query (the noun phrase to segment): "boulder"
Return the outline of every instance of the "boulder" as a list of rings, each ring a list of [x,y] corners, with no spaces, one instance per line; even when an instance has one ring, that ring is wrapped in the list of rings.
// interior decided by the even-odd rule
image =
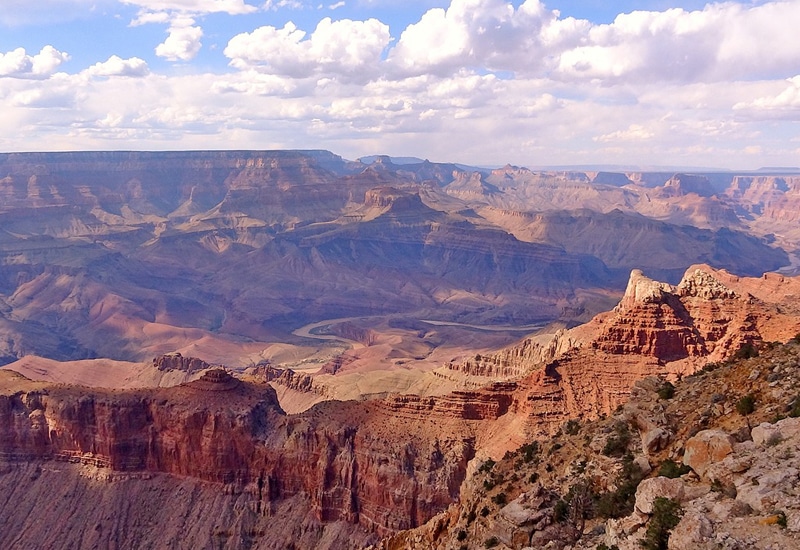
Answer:
[[[653,504],[656,498],[663,497],[681,501],[685,493],[685,487],[684,482],[680,479],[673,479],[660,476],[658,477],[644,480],[639,485],[636,492],[635,510],[645,514],[651,514],[653,510]]]
[[[673,530],[669,538],[668,547],[671,550],[684,550],[692,548],[696,548],[701,544],[706,542],[713,536],[714,532],[713,524],[708,518],[701,514],[696,512],[692,512],[684,515],[680,522]]]
[[[704,477],[710,465],[721,461],[733,452],[734,440],[730,435],[722,431],[716,430],[704,430],[686,441],[683,463],[691,467],[699,476]]]

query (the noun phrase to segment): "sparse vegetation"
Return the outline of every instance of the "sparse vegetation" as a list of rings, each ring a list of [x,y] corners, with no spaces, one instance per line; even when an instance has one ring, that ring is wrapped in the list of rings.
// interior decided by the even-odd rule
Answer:
[[[532,462],[536,457],[538,453],[539,449],[538,442],[534,441],[534,442],[522,446],[517,450],[521,455],[523,462],[528,463]]]
[[[734,354],[733,359],[737,360],[753,358],[758,357],[759,353],[757,348],[751,342],[746,343]]]
[[[797,396],[790,404],[789,414],[788,412],[789,417],[794,418],[800,417],[800,396]]]
[[[569,419],[566,423],[564,427],[564,432],[569,435],[576,435],[579,433],[581,426],[579,421],[574,419]]]
[[[644,539],[640,543],[641,547],[646,550],[667,550],[669,537],[672,529],[678,524],[683,513],[679,503],[675,500],[662,497],[657,497],[653,504],[653,513],[647,528]]]
[[[463,530],[459,530],[456,537],[457,541],[461,542],[467,539],[467,533],[466,531],[462,529]]]
[[[691,468],[687,465],[677,463],[670,459],[666,459],[661,464],[658,471],[658,475],[661,476],[674,479],[691,472]]]
[[[780,527],[784,529],[786,529],[788,524],[787,519],[785,512],[781,511],[776,511],[777,519],[776,524]]]
[[[616,490],[603,493],[596,497],[595,510],[598,515],[605,518],[619,518],[629,514],[633,511],[636,490],[643,477],[642,472],[634,462],[632,455],[628,454],[623,458],[622,468],[615,481]]]
[[[507,503],[507,495],[503,492],[496,494],[492,498],[492,502],[493,502],[499,506],[505,506]]]
[[[739,414],[743,416],[747,416],[755,411],[755,396],[752,394],[747,394],[738,400],[736,404],[736,410]]]
[[[631,439],[631,434],[627,424],[621,421],[614,424],[614,433],[609,436],[602,451],[604,455],[609,456],[619,457],[623,456],[626,452]]]
[[[481,464],[482,465],[478,468],[478,472],[483,473],[487,473],[491,471],[494,467],[496,463],[495,461],[490,458]]]
[[[659,398],[664,400],[668,400],[673,398],[675,394],[675,387],[670,381],[665,381],[663,385],[659,388],[658,392]]]
[[[484,547],[487,548],[492,548],[496,547],[499,543],[499,541],[497,537],[493,536],[489,538],[484,542]]]

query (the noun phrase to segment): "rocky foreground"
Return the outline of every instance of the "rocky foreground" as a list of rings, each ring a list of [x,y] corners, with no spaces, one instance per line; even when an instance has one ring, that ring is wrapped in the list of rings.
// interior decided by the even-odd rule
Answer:
[[[769,343],[757,357],[713,364],[673,385],[653,376],[636,382],[629,401],[607,418],[585,423],[573,420],[565,423],[560,432],[547,441],[530,441],[496,461],[485,461],[464,483],[460,501],[419,529],[396,534],[377,547],[384,549],[540,548],[557,549],[695,549],[699,550],[788,549],[800,547],[800,354],[800,334],[785,345]]]
[[[618,493],[620,468],[636,481],[669,457],[694,469],[676,491],[702,498],[700,487],[717,480],[723,494],[749,494],[738,475],[754,466],[730,466],[730,477],[685,457],[695,438],[711,438],[703,429],[727,429],[724,435],[713,433],[714,464],[738,453],[759,453],[759,436],[741,428],[779,414],[792,403],[797,364],[795,343],[785,349],[786,357],[753,370],[745,363],[692,378],[697,381],[679,386],[676,399],[656,399],[667,378],[675,380],[710,363],[764,351],[800,332],[800,317],[790,297],[797,293],[799,280],[775,275],[746,280],[697,265],[674,287],[633,272],[620,306],[583,326],[557,334],[547,341],[532,339],[497,354],[451,365],[453,370],[507,369],[506,380],[437,397],[395,395],[373,400],[319,403],[302,414],[285,414],[271,385],[281,376],[263,369],[242,381],[220,368],[207,368],[199,379],[171,388],[115,390],[35,382],[13,372],[0,371],[0,507],[1,547],[148,548],[357,548],[381,543],[390,547],[444,547],[495,543],[522,548],[537,536],[547,544],[574,543],[585,530],[580,516],[601,533],[593,511],[596,495]],[[648,522],[647,504],[631,517],[630,495],[616,495],[606,507],[629,519],[603,525],[604,540],[621,547]],[[521,496],[507,530],[492,523],[493,513]],[[206,368],[202,363],[174,356],[155,362],[163,368]],[[754,393],[755,412],[736,417],[736,403],[746,392]],[[580,514],[572,511],[569,489],[578,482],[583,489]],[[736,496],[758,514],[773,506]],[[614,413],[616,422],[583,427],[585,422]],[[789,423],[771,429],[782,434],[762,441],[791,436]],[[575,522],[557,521],[556,505]],[[791,502],[782,511],[794,527]],[[495,470],[485,465],[507,454]],[[636,452],[629,464],[621,458]],[[633,387],[634,400],[624,406]]]

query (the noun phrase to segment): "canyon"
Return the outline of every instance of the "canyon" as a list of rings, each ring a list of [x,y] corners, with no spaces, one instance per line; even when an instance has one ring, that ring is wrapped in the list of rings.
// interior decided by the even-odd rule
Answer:
[[[479,377],[507,378],[470,391],[460,390],[436,397],[402,394],[357,401],[325,400],[298,414],[288,414],[281,408],[276,391],[268,382],[297,380],[266,366],[252,368],[238,377],[217,366],[175,354],[155,359],[153,369],[202,372],[199,378],[173,387],[125,390],[92,388],[33,381],[7,369],[0,371],[0,442],[3,482],[13,482],[19,491],[41,492],[40,483],[53,483],[56,475],[74,489],[47,514],[63,514],[79,494],[80,508],[87,511],[108,501],[114,486],[144,483],[131,507],[115,507],[75,544],[115,542],[125,548],[162,535],[159,525],[169,525],[168,533],[196,518],[182,505],[143,528],[121,524],[118,517],[160,501],[159,480],[190,491],[199,507],[226,511],[194,536],[193,543],[202,547],[273,547],[286,541],[286,532],[269,528],[275,520],[293,526],[302,546],[341,548],[377,544],[382,537],[422,525],[458,501],[461,486],[480,461],[512,451],[527,441],[553,437],[569,419],[584,421],[606,416],[623,404],[636,381],[650,376],[677,377],[695,372],[700,360],[726,360],[748,345],[760,346],[800,332],[800,314],[779,308],[800,288],[800,279],[771,274],[764,279],[741,278],[703,266],[692,266],[677,286],[657,282],[634,270],[619,306],[574,329],[560,331],[543,344],[529,339],[495,354],[446,367]],[[37,512],[28,509],[22,518],[10,497],[0,510],[16,528],[7,544],[30,545],[42,533],[23,524],[35,521]],[[294,391],[309,391],[308,382],[295,384]]]
[[[790,174],[610,172],[534,170],[511,166],[492,169],[379,156],[352,162],[326,151],[201,151],[193,152],[0,153],[0,466],[2,547],[21,548],[65,544],[71,547],[354,548],[406,543],[471,498],[471,481],[479,465],[531,443],[557,437],[567,422],[598,422],[624,407],[639,380],[680,382],[705,368],[788,341],[800,332],[797,211],[800,206],[800,177]],[[667,444],[657,422],[641,420],[642,438]]]

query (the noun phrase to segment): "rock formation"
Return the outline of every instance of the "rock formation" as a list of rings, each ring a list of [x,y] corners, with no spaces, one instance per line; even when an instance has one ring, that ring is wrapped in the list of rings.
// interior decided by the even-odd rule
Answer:
[[[572,419],[550,440],[528,442],[495,461],[484,461],[465,482],[458,502],[419,528],[389,536],[375,547],[385,550],[416,549],[422,550],[491,547],[516,550],[535,548],[594,550],[599,548],[640,549],[645,541],[649,548],[690,549],[785,549],[800,547],[800,501],[796,489],[799,474],[800,426],[800,334],[785,344],[766,345],[759,357],[725,362],[682,379],[667,393],[664,379],[652,377],[636,382],[627,402],[610,417],[587,423]],[[662,434],[660,445],[648,447],[648,437],[658,429]],[[755,399],[752,410],[737,405],[745,397]]]

